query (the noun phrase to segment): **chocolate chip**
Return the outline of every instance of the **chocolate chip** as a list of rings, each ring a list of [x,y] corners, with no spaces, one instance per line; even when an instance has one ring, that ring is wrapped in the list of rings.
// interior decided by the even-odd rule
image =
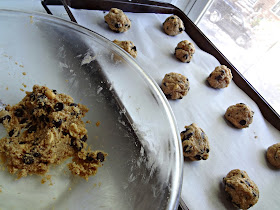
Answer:
[[[23,124],[27,122],[27,120],[28,119],[24,118],[22,120],[21,118],[20,124]]]
[[[84,135],[81,139],[81,141],[86,142],[88,137],[86,136],[88,135]]]
[[[249,182],[250,181],[245,180],[245,183],[250,187],[251,186]]]
[[[217,80],[221,80],[222,78],[221,74],[220,76],[219,74],[218,76],[214,78]]]
[[[115,28],[120,28],[121,26],[121,24],[117,23],[115,24]]]
[[[224,70],[220,70],[222,76],[223,74],[224,76],[225,72]]]
[[[184,152],[186,153],[190,153],[192,148],[192,146],[186,145],[183,149]]]
[[[7,119],[9,123],[11,119],[12,118],[8,115],[5,116],[1,118],[0,119],[0,123],[2,123]]]
[[[253,190],[252,194],[253,192],[254,197],[257,197],[257,195]]]
[[[169,99],[173,98],[172,97],[172,95],[170,94],[166,94],[166,98]]]
[[[183,99],[182,95],[181,97],[180,95],[179,99]]]
[[[130,49],[137,51],[136,46],[134,46]]]
[[[179,28],[179,31],[182,32],[183,30],[183,28]]]
[[[71,138],[70,146],[74,146],[76,143],[76,138],[72,137]]]
[[[61,126],[62,122],[62,120],[60,119],[57,121],[54,120],[53,123],[56,128],[59,128]]]
[[[241,105],[246,105],[243,103],[238,103]]]
[[[72,106],[76,107],[79,106],[75,103],[72,103],[68,106]]]
[[[9,137],[12,137],[14,134],[14,130],[13,128],[10,132],[9,130]]]
[[[79,141],[78,143],[76,139],[77,138],[71,137],[71,141],[70,146],[71,146],[78,151],[82,151],[80,150],[82,149],[84,145],[83,146],[83,142]]]
[[[46,97],[46,95],[42,95],[44,94],[40,95],[37,97],[37,100],[44,100]]]
[[[33,125],[28,128],[28,133],[36,132],[37,128],[36,125]]]
[[[60,102],[59,102],[55,104],[54,109],[55,111],[59,111],[63,110],[64,106],[64,104]]]
[[[171,19],[176,19],[173,17],[173,16],[169,18]]]
[[[49,113],[52,111],[52,107],[49,105],[45,105],[44,108],[48,114]]]
[[[246,125],[246,121],[244,120],[242,120],[238,123],[241,125]]]
[[[88,153],[86,157],[86,160],[91,162],[92,161],[95,159],[92,157],[92,154]]]
[[[184,140],[188,140],[192,137],[190,136],[193,136],[193,133],[189,133],[184,139]]]
[[[57,90],[54,89],[52,90],[54,94],[57,94]]]
[[[26,144],[26,142],[22,141],[20,142],[18,143],[20,144]]]
[[[42,114],[39,118],[40,121],[42,122],[46,122],[46,118],[49,118],[47,116],[43,115]],[[49,122],[49,119],[48,120]]]
[[[207,148],[206,151],[206,153],[209,153],[210,150]]]
[[[199,155],[196,155],[194,158],[198,160],[201,160],[203,158]]]
[[[186,133],[189,129],[190,128],[186,128],[185,130],[180,133],[182,134]]]
[[[103,153],[102,152],[98,152],[97,155],[97,160],[100,160],[98,161],[103,162],[105,158]]]
[[[183,57],[183,58],[188,59],[188,54],[185,54]]]
[[[35,94],[32,92],[29,96],[32,102],[33,101],[35,100]]]
[[[69,133],[65,131],[62,131],[62,133],[64,136],[69,135]]]
[[[32,154],[34,155],[32,156],[36,157],[40,157],[42,155],[40,153],[36,152]]]
[[[79,151],[81,151],[82,150],[84,146],[83,142],[78,142],[75,146],[75,148]]]
[[[227,183],[226,185],[230,188],[235,189],[232,185]]]
[[[22,159],[24,163],[29,165],[34,163],[34,159],[31,155],[27,154],[25,154]]]
[[[23,109],[16,109],[14,115],[17,117],[22,117],[24,113]]]

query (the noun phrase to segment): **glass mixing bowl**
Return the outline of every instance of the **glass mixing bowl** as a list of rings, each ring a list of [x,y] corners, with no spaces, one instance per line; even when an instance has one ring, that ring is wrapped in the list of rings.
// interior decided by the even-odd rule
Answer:
[[[48,173],[52,177],[45,184],[41,184],[42,177],[35,175],[22,178],[18,180],[6,170],[0,172],[0,205],[1,209],[140,209],[177,209],[182,181],[182,152],[180,138],[171,109],[157,84],[150,78],[128,54],[105,38],[85,28],[71,22],[45,14],[0,10],[0,109],[6,104],[17,104],[25,95],[24,91],[31,91],[34,84],[45,85],[60,92],[71,95],[75,101],[87,105],[90,110],[84,119],[92,122],[87,124],[88,134],[88,144],[95,150],[104,150],[108,155],[103,167],[99,168],[98,173],[87,181],[79,177],[75,177],[68,171],[67,164],[69,160],[61,165],[52,167]],[[0,137],[7,135],[2,125],[0,125]]]

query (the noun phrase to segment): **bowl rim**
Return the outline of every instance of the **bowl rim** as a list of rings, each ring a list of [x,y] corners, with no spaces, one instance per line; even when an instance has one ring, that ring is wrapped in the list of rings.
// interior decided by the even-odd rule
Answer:
[[[175,161],[176,159],[176,173],[177,177],[173,179],[178,182],[173,182],[173,192],[170,193],[169,201],[166,209],[176,209],[179,204],[182,187],[183,179],[183,156],[181,140],[176,121],[174,114],[168,101],[163,93],[161,89],[154,79],[146,72],[144,70],[128,53],[110,40],[104,36],[90,29],[71,21],[52,15],[41,12],[28,11],[7,9],[0,9],[0,15],[5,13],[12,14],[10,13],[25,15],[32,17],[32,18],[37,17],[44,19],[50,22],[54,22],[56,23],[72,29],[89,37],[97,37],[108,44],[112,45],[116,51],[123,55],[125,59],[132,63],[137,69],[143,79],[147,81],[150,87],[154,89],[157,93],[162,104],[163,105],[168,118],[170,121],[171,129],[173,133],[174,141],[176,150],[175,152],[176,156]]]

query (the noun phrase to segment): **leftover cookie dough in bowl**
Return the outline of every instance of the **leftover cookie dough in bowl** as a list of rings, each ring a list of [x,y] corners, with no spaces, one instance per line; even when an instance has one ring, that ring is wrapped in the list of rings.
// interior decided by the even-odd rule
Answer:
[[[1,209],[72,209],[102,208],[107,209],[175,209],[178,205],[182,179],[182,145],[173,114],[163,93],[153,80],[139,67],[133,58],[107,39],[78,25],[52,16],[40,14],[0,10],[0,28],[11,28],[0,34],[0,151],[1,158],[0,189]],[[121,62],[114,61],[111,55],[119,55]],[[158,121],[162,122],[159,128]]]

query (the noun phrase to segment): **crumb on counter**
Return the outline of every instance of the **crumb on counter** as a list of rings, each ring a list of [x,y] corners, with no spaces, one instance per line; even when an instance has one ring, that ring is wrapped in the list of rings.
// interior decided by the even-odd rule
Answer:
[[[100,121],[97,121],[96,124],[97,127],[101,126],[100,125]]]
[[[22,73],[25,77],[26,73],[26,72],[22,72]]]

